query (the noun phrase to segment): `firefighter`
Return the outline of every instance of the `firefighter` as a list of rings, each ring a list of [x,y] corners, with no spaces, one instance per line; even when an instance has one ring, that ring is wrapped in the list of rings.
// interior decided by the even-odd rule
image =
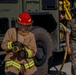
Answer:
[[[67,24],[66,33],[66,42],[67,48],[67,52],[70,56],[71,64],[72,65],[71,69],[72,75],[76,75],[76,22],[74,18],[73,20],[72,20]]]
[[[5,62],[5,74],[8,75],[20,75],[18,74],[22,73],[22,75],[38,75],[36,74],[37,72],[37,67],[35,65],[33,58],[36,54],[37,50],[35,41],[34,34],[29,31],[29,28],[32,24],[32,22],[30,14],[26,12],[22,12],[18,17],[17,24],[19,25],[15,28],[12,28],[8,29],[6,33],[5,32],[5,36],[1,45],[2,49],[6,51],[6,55],[4,60]]]

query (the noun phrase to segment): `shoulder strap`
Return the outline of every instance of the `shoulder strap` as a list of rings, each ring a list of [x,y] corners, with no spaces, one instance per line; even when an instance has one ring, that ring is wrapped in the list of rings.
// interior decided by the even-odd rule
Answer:
[[[16,41],[18,41],[18,28],[14,28],[16,29]]]

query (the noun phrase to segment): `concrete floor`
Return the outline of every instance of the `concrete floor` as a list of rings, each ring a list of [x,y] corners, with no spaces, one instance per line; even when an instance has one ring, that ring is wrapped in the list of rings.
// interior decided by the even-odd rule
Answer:
[[[60,75],[71,75],[71,63],[69,62],[67,63],[65,63],[61,71]],[[61,64],[56,66],[55,66],[51,68],[50,69],[50,75],[57,75],[58,71],[60,70]]]
[[[59,71],[62,64],[62,63],[64,56],[64,52],[59,52],[61,53],[55,53],[53,63],[51,68],[50,69],[50,75],[57,75],[58,71]],[[71,67],[70,56],[68,54],[64,65],[61,71],[60,75],[71,75]]]

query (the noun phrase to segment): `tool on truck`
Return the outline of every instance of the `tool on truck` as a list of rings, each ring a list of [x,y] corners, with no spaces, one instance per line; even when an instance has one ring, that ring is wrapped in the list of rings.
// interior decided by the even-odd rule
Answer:
[[[47,74],[48,70],[49,67],[50,69],[50,65],[48,64],[51,64],[53,55],[53,52],[60,52],[65,50],[65,45],[66,45],[64,40],[62,38],[60,41],[60,29],[59,12],[65,11],[64,12],[66,21],[69,22],[67,21],[71,20],[71,16],[70,12],[73,7],[74,7],[74,3],[71,2],[74,0],[0,0],[0,45],[4,37],[4,35],[8,28],[15,27],[17,27],[16,22],[18,16],[21,12],[25,11],[31,14],[32,18],[33,22],[34,20],[31,31],[34,33],[37,47],[37,54],[35,58],[34,57],[35,63],[38,69],[38,73],[39,75],[43,75]],[[7,52],[3,51],[0,47],[0,56],[7,54],[5,53]],[[71,5],[72,3],[72,7]]]

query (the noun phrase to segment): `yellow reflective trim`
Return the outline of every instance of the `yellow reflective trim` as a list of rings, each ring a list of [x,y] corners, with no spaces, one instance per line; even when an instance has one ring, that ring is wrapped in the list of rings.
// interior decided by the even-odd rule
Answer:
[[[25,69],[26,69],[30,68],[29,64],[25,64],[24,67],[25,65]]]
[[[20,69],[20,67],[21,65],[15,62],[13,62],[13,66],[19,69]]]
[[[5,62],[5,67],[13,66],[17,68],[18,69],[20,69],[21,65],[11,60],[12,61],[9,61]],[[26,69],[30,68],[35,65],[33,59],[32,61],[26,64],[24,64],[25,68]]]
[[[21,21],[21,18],[19,16],[18,19],[19,20]]]
[[[31,62],[28,63],[30,64],[35,63],[33,62],[35,61],[31,61]]]
[[[5,67],[13,66],[17,68],[18,69],[20,69],[21,65],[13,61],[8,61],[6,62],[5,63]]]
[[[31,58],[33,55],[32,50],[31,50],[26,47],[25,46],[25,50],[26,50],[28,54],[28,58]]]
[[[12,42],[8,42],[8,50],[11,50],[12,48]]]
[[[30,61],[32,62],[29,62],[29,65],[34,65],[34,61]]]
[[[28,22],[31,22],[31,19],[29,19]]]
[[[32,61],[26,64],[24,64],[24,65],[26,69],[30,68],[35,65],[34,61],[32,59]]]

